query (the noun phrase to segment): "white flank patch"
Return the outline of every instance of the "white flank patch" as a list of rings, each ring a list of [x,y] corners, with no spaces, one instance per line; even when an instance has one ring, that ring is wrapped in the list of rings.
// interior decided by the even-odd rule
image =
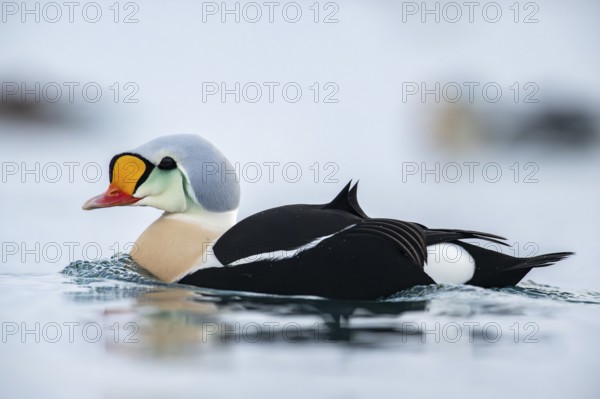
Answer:
[[[475,271],[475,262],[472,256],[462,247],[456,244],[442,243],[427,247],[427,261],[424,267],[424,271],[438,284],[463,284],[470,280],[473,276]]]

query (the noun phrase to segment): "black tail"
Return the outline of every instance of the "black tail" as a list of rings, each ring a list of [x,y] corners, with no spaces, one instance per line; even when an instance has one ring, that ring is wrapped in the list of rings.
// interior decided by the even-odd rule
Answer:
[[[483,287],[503,287],[516,285],[533,268],[549,266],[573,254],[572,252],[566,252],[546,254],[528,258],[518,258],[514,257],[478,246],[458,241],[454,242],[462,247],[475,259],[475,271],[472,279],[466,283]]]
[[[505,270],[529,269],[533,268],[549,266],[574,254],[573,252],[561,252],[559,253],[553,253],[541,255],[529,258],[520,258],[521,262],[512,267]]]

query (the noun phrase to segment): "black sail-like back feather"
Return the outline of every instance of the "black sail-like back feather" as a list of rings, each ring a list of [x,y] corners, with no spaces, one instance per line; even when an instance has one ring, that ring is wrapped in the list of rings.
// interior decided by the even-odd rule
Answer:
[[[367,219],[368,217],[364,211],[363,211],[358,202],[357,196],[358,184],[358,180],[350,190],[348,196],[349,202],[355,214],[360,217]]]
[[[357,194],[358,182],[351,188],[352,181],[350,181],[331,202],[323,206],[323,209],[336,209],[345,211],[354,215],[360,218],[364,219],[369,218],[362,209],[358,203]]]

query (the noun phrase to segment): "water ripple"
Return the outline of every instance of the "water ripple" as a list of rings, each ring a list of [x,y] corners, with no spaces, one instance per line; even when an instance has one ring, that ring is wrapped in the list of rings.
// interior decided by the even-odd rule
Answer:
[[[363,303],[396,304],[401,308],[409,302],[423,303],[423,301],[442,300],[458,303],[468,303],[477,304],[480,311],[495,313],[496,310],[501,313],[506,312],[520,313],[519,309],[537,300],[546,303],[581,304],[600,305],[600,293],[591,291],[566,291],[556,287],[536,283],[530,280],[521,283],[514,287],[491,289],[465,285],[438,285],[418,286],[401,291],[390,297],[379,301],[359,301]],[[169,284],[159,281],[141,267],[128,255],[116,255],[109,259],[94,261],[79,260],[71,263],[61,272],[65,275],[72,277],[76,283],[84,285],[93,282],[111,280],[132,283],[143,286],[166,287],[184,287],[178,284]],[[289,303],[323,302],[328,300],[316,298],[287,297],[197,288],[191,288],[201,295],[217,296],[224,301],[230,302],[238,300],[276,304]]]

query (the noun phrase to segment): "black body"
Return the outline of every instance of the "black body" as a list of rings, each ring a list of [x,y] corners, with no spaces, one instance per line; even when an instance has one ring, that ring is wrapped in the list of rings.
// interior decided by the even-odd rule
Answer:
[[[427,255],[427,246],[447,242],[455,243],[463,247],[475,260],[475,275],[466,283],[486,287],[498,287],[515,285],[534,267],[548,266],[572,253],[561,253],[545,255],[530,258],[517,258],[459,241],[463,239],[479,239],[506,245],[500,236],[473,231],[442,229],[429,229],[420,224],[389,219],[368,218],[357,202],[357,186],[350,188],[350,182],[332,202],[324,205],[288,205],[267,210],[248,217],[231,228],[218,240],[213,249],[216,256],[224,266],[202,269],[183,278],[179,283],[210,288],[284,295],[310,295],[340,299],[375,299],[385,297],[410,287],[435,283],[423,270]],[[263,253],[273,254],[270,259],[258,258]],[[245,259],[243,265],[233,263]],[[287,255],[281,259],[276,258],[282,254]]]

